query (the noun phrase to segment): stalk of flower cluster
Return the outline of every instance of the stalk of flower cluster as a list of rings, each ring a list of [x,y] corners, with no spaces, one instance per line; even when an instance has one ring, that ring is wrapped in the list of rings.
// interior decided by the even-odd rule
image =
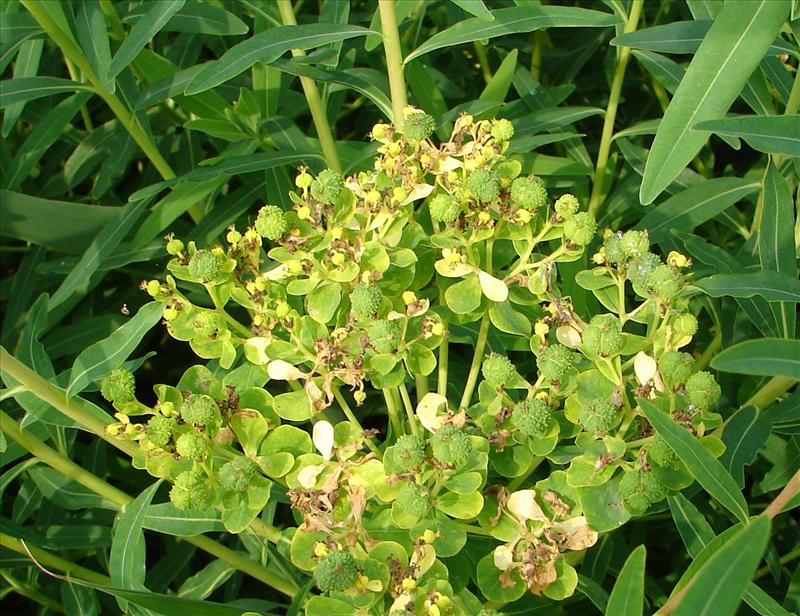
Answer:
[[[626,69],[630,56],[630,47],[622,46],[619,52],[610,92],[610,96],[605,115],[603,128],[590,200],[588,210],[591,214],[596,215],[599,209],[603,183],[610,152],[611,141],[613,136],[614,125]],[[635,30],[642,12],[644,0],[634,0],[629,16],[624,28],[624,34]]]
[[[133,501],[133,497],[118,489],[80,466],[33,436],[21,430],[18,423],[4,412],[0,411],[0,427],[5,434],[43,462],[68,478],[80,484],[121,508]],[[243,557],[234,551],[202,535],[182,538],[186,541],[226,562],[231,566],[274,588],[287,596],[293,596],[297,591],[296,586],[290,581],[284,579],[258,564]]]
[[[403,70],[403,59],[395,8],[395,0],[379,0],[379,6],[384,49],[386,58],[393,114],[393,122],[395,126],[402,130],[404,118],[403,111],[407,104],[407,96]]]
[[[326,110],[316,84],[311,78],[301,76],[300,80],[320,143],[327,166],[338,173],[343,172],[336,148],[336,145],[328,119]],[[296,18],[290,0],[277,0],[282,21],[284,25],[297,25]],[[293,49],[292,54],[296,57],[306,55],[302,49]]]

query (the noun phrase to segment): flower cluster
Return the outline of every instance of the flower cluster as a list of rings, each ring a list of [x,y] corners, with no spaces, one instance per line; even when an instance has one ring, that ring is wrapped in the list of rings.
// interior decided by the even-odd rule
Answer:
[[[686,257],[672,253],[665,262],[651,251],[646,231],[609,232],[593,257],[595,268],[578,273],[571,288],[558,270],[596,245],[597,224],[571,193],[552,200],[543,181],[505,153],[514,130],[509,120],[456,119],[450,139],[435,145],[433,118],[409,106],[402,129],[376,124],[371,133],[378,146],[373,168],[345,177],[330,170],[299,169],[291,208],[263,205],[245,230],[229,229],[223,245],[204,248],[168,236],[169,275],[142,287],[163,306],[167,330],[209,364],[190,367],[176,385],[157,385],[157,404],[151,409],[136,401],[132,374],[115,370],[102,385],[102,394],[116,406],[118,422],[109,431],[141,445],[134,464],[172,482],[171,498],[176,508],[216,511],[230,532],[242,532],[260,515],[273,493],[293,564],[312,578],[320,595],[309,600],[307,611],[357,608],[365,613],[455,615],[481,612],[482,606],[470,589],[454,590],[442,560],[460,553],[470,533],[493,537],[499,543],[481,559],[473,580],[485,600],[508,603],[527,591],[559,599],[573,594],[578,577],[566,553],[590,548],[600,532],[611,531],[693,480],[669,444],[646,420],[639,400],[647,400],[717,454],[716,440],[707,434],[721,422],[712,407],[721,394],[715,380],[684,350],[698,327],[690,308]],[[605,309],[597,315],[579,314],[574,299],[579,293]]]

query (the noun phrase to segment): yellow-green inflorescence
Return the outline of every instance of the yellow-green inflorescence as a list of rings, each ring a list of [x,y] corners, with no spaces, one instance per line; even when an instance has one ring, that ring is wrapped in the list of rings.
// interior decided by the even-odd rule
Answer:
[[[295,522],[283,532],[292,563],[313,578],[318,591],[367,613],[464,615],[443,564],[462,550],[470,532],[482,535],[495,546],[477,565],[474,580],[487,601],[507,604],[526,591],[561,599],[573,594],[577,577],[565,552],[590,548],[600,532],[609,532],[694,480],[681,458],[644,417],[645,401],[709,447],[721,420],[713,407],[722,394],[712,374],[698,369],[688,347],[698,328],[685,256],[673,252],[666,261],[652,251],[646,230],[597,233],[597,224],[577,195],[552,190],[557,182],[535,175],[529,156],[505,156],[515,128],[510,120],[484,120],[465,114],[453,119],[450,137],[435,144],[436,121],[422,111],[408,107],[402,132],[385,123],[371,130],[377,153],[370,163],[347,177],[332,170],[300,168],[287,207],[264,203],[248,216],[249,226],[227,229],[223,244],[204,247],[167,236],[168,273],[164,280],[143,282],[143,289],[163,307],[168,333],[189,345],[199,359],[175,385],[157,384],[152,408],[136,401],[131,373],[115,370],[102,385],[102,393],[118,410],[108,433],[139,442],[141,452],[133,463],[171,482],[170,500],[177,509],[213,509],[230,532],[244,532],[271,501],[270,518]],[[588,256],[592,268],[564,276],[562,266]]]

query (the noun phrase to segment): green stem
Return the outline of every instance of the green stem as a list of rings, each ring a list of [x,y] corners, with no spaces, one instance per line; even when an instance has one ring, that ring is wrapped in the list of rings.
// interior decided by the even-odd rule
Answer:
[[[315,81],[306,77],[299,77],[303,89],[326,163],[329,168],[338,173],[342,173],[343,169],[336,149],[336,145],[328,119],[326,110]],[[278,8],[284,25],[296,25],[297,21],[290,0],[278,0]],[[293,57],[304,56],[305,52],[300,49],[292,49]]]
[[[22,431],[16,421],[0,410],[0,426],[3,432],[36,457],[62,474],[80,484],[121,508],[133,501],[132,497],[111,485],[78,465],[66,456],[60,454],[38,439]],[[200,535],[181,538],[218,558],[222,559],[234,568],[239,570],[291,597],[297,592],[297,587],[267,569],[209,538]],[[259,525],[259,530],[264,530]]]
[[[65,57],[72,61],[80,70],[89,82],[96,93],[106,102],[120,122],[130,134],[164,179],[173,179],[176,175],[134,115],[130,113],[122,102],[117,96],[106,89],[94,73],[82,52],[75,44],[70,37],[66,35],[37,0],[21,0],[21,2],[41,26],[54,43],[60,48]],[[190,210],[192,217],[199,221],[202,212]]]
[[[412,434],[415,436],[419,436],[419,429],[417,424],[417,420],[414,413],[414,409],[407,389],[405,383],[401,383],[398,388],[406,413]]]
[[[428,376],[424,375],[416,374],[414,376],[415,380],[416,398],[418,404],[421,400],[423,396],[429,392]]]
[[[474,41],[474,47],[485,83],[488,84],[492,78],[492,74],[486,49],[486,47],[478,41]]]
[[[89,412],[74,399],[67,399],[64,390],[55,386],[8,353],[4,348],[0,346],[0,364],[2,372],[6,373],[38,398],[49,404],[64,415],[78,424],[84,429],[93,433],[132,457],[138,452],[138,446],[131,442],[122,440],[110,435],[106,431],[106,427],[111,421],[110,417],[106,421]]]
[[[399,417],[397,406],[391,391],[384,389],[382,391],[385,401],[390,422],[393,428],[395,439],[405,433],[402,422]]]
[[[460,523],[461,528],[467,532],[472,534],[489,537],[494,537],[491,531],[482,527],[464,523]]]
[[[109,20],[113,37],[120,41],[125,38],[125,33],[123,25],[111,1],[112,0],[99,0],[101,10],[107,19]]]
[[[779,563],[783,566],[796,559],[800,558],[800,548],[796,548],[779,559]],[[752,579],[754,581],[763,577],[771,573],[771,569],[768,565],[757,571],[754,575]]]
[[[61,613],[65,613],[64,609],[61,605],[32,587],[19,581],[5,571],[0,571],[0,575],[16,593],[33,601],[54,612]]]
[[[606,111],[591,195],[588,210],[592,215],[596,216],[600,206],[604,178],[608,162],[616,115],[626,68],[630,57],[630,47],[623,46],[620,50],[612,82],[609,100]],[[624,28],[624,34],[635,30],[643,9],[644,0],[634,0],[629,16]]]
[[[788,377],[780,376],[776,376],[771,379],[763,386],[748,400],[741,407],[753,405],[760,409],[765,408],[792,387],[797,381]]]
[[[447,397],[448,375],[449,347],[448,337],[449,333],[447,327],[442,336],[439,349],[437,385],[437,393],[442,396]]]
[[[28,545],[22,541],[4,533],[0,533],[0,546],[26,556],[31,556],[42,566],[60,571],[71,577],[89,582],[96,585],[111,586],[112,582],[109,577],[62,558],[38,547]]]
[[[209,284],[204,284],[208,294],[211,299],[217,313],[228,323],[236,329],[239,334],[243,335],[245,339],[252,337],[253,333],[241,323],[225,311],[218,293],[216,287]]]
[[[696,366],[698,370],[704,370],[709,364],[713,357],[721,347],[722,343],[722,336],[721,331],[718,331],[712,340],[697,361]]]
[[[530,69],[530,74],[536,81],[540,81],[543,40],[544,38],[544,32],[540,30],[536,30],[533,34],[532,43],[532,53]]]
[[[364,433],[365,431],[337,386],[332,386],[334,397],[350,423],[354,425],[357,429]],[[365,443],[371,451],[381,457],[381,453],[371,438],[365,438]]]
[[[402,130],[404,116],[403,112],[407,104],[406,86],[403,71],[403,58],[397,21],[394,0],[378,0],[380,13],[383,42],[390,88],[393,116],[393,123],[398,130]]]
[[[459,405],[459,410],[465,410],[468,406],[475,388],[483,358],[484,349],[488,336],[490,321],[488,310],[483,315],[471,365],[464,392]]]

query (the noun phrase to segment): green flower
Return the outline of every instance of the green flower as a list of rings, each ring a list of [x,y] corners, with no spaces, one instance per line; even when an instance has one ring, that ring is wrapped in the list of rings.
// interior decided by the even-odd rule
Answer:
[[[681,291],[682,281],[680,273],[673,267],[667,264],[663,264],[656,267],[647,278],[645,283],[650,292],[655,295],[664,303],[668,303]]]
[[[195,331],[198,336],[208,338],[216,336],[224,327],[221,317],[216,313],[209,310],[202,310],[197,313],[192,324]]]
[[[423,486],[410,482],[406,482],[398,492],[396,499],[396,505],[400,511],[407,514],[416,516],[421,518],[425,516],[430,512],[431,504],[430,498],[427,491]]]
[[[545,348],[536,359],[538,373],[551,382],[562,380],[574,365],[578,356],[566,347],[560,344],[556,343]]]
[[[209,455],[209,445],[207,439],[203,436],[193,431],[179,435],[176,441],[176,451],[182,458],[193,461],[202,461]]]
[[[189,470],[178,475],[170,491],[170,500],[177,509],[182,510],[196,509],[201,510],[207,509],[210,505],[211,492],[205,476],[202,472],[195,470]]]
[[[132,401],[135,397],[135,376],[129,371],[122,368],[116,368],[101,382],[101,394],[107,401],[120,404]]]
[[[656,268],[662,265],[660,258],[656,255],[648,252],[631,259],[626,268],[626,273],[628,278],[634,286],[639,288],[648,294],[650,290],[649,280],[652,273]]]
[[[597,436],[604,436],[610,433],[621,421],[621,413],[612,405],[610,401],[603,399],[597,399],[584,406],[580,411],[579,422],[588,433]]]
[[[564,239],[577,246],[585,246],[591,242],[597,230],[597,225],[593,215],[588,212],[578,212],[564,222],[563,233],[564,231]]]
[[[311,193],[314,199],[326,205],[333,205],[337,202],[345,184],[344,179],[341,175],[327,168],[321,172],[311,184]]]
[[[721,389],[712,374],[706,371],[702,371],[694,374],[687,379],[685,386],[686,394],[691,404],[701,411],[707,410],[721,397]]]
[[[256,232],[262,237],[272,241],[277,241],[285,235],[289,228],[289,224],[285,214],[278,206],[272,205],[266,205],[260,209],[255,224]]]
[[[465,185],[469,193],[478,201],[484,203],[491,201],[499,196],[500,186],[495,173],[486,169],[480,168],[473,171],[467,179]]]
[[[532,399],[519,402],[515,405],[511,418],[513,425],[523,434],[527,436],[543,436],[547,431],[551,418],[551,409],[547,403],[538,399]]]
[[[659,372],[666,386],[675,389],[686,382],[693,373],[695,362],[693,357],[687,353],[675,351],[667,351],[658,359]]]
[[[504,386],[515,375],[515,368],[507,356],[495,353],[491,353],[484,358],[482,366],[482,373],[486,381],[491,385],[498,387]]]
[[[383,294],[379,287],[373,284],[357,283],[350,296],[352,310],[360,320],[365,320],[374,317],[379,310]]]
[[[227,462],[220,468],[218,476],[220,487],[224,490],[228,491],[243,492],[250,486],[253,479],[257,476],[258,472],[256,465],[249,459],[243,456],[239,456]]]
[[[367,327],[367,331],[369,339],[377,353],[391,353],[397,350],[400,340],[401,329],[397,321],[391,321],[387,319],[379,319],[370,323]]]
[[[679,460],[673,449],[669,446],[667,442],[660,434],[656,434],[651,443],[647,454],[648,460],[664,468],[675,469],[679,467]]]
[[[214,280],[219,274],[225,259],[216,253],[205,249],[200,249],[195,252],[190,259],[187,267],[188,273],[191,278],[206,282]]]
[[[218,407],[215,401],[207,395],[191,394],[185,398],[181,407],[181,416],[186,423],[203,426],[215,424],[222,418]]]
[[[512,183],[510,194],[512,203],[518,208],[524,209],[534,212],[539,208],[546,207],[548,199],[547,191],[541,179],[533,175],[517,177]]]
[[[406,116],[403,122],[403,133],[406,138],[413,141],[421,141],[428,138],[434,131],[437,126],[433,117],[423,112],[415,112]]]
[[[438,222],[450,223],[456,220],[461,212],[461,207],[459,201],[455,196],[445,193],[440,193],[431,199],[429,207],[431,219]]]
[[[424,463],[425,457],[425,444],[419,437],[412,435],[403,435],[398,438],[393,450],[394,454],[394,461],[400,472],[407,472],[418,469]]]
[[[672,322],[673,333],[680,337],[687,336],[691,337],[697,332],[698,326],[697,318],[691,313],[682,313],[676,316]]]
[[[580,206],[578,199],[573,194],[566,193],[558,198],[554,205],[555,213],[562,219],[569,219],[579,210]]]
[[[472,450],[471,442],[468,435],[462,430],[451,425],[445,425],[435,432],[431,438],[431,444],[433,457],[441,463],[457,467],[464,463],[468,458]]]
[[[601,314],[592,318],[589,325],[584,331],[582,337],[583,346],[589,354],[605,357],[609,357],[618,354],[622,349],[624,345],[624,339],[622,333],[621,326],[617,317],[610,314]]]
[[[494,139],[502,142],[509,141],[513,136],[514,132],[514,128],[511,122],[506,119],[498,119],[493,121],[491,129],[491,133]]]
[[[358,575],[358,570],[356,562],[352,555],[348,552],[337,550],[333,550],[324,558],[318,562],[314,570],[314,580],[320,590],[324,592],[340,592],[348,589],[356,582]]]
[[[642,515],[653,503],[661,501],[666,495],[666,490],[655,472],[632,471],[625,474],[619,482],[619,491],[626,509],[633,515]]]
[[[173,417],[168,418],[161,415],[155,415],[148,421],[146,434],[149,441],[157,447],[165,447],[169,442],[178,426],[176,421]]]

